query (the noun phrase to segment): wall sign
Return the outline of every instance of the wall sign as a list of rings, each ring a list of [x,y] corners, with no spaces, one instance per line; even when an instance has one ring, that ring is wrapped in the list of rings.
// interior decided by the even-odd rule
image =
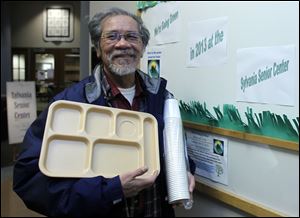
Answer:
[[[37,115],[36,110],[36,101],[35,82],[25,81],[27,82],[7,82],[7,106],[8,128],[9,144],[21,143],[24,137],[27,130],[31,124],[36,118]]]

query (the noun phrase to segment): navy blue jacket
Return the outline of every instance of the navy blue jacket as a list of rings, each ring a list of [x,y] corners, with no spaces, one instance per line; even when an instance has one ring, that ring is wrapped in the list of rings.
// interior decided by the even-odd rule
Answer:
[[[106,99],[103,92],[99,86],[99,82],[101,79],[101,73],[95,74],[66,89],[54,97],[47,107],[32,124],[26,133],[23,143],[25,148],[18,158],[14,168],[13,189],[21,198],[28,208],[48,216],[124,216],[119,208],[112,202],[123,197],[123,194],[119,176],[112,178],[105,178],[101,176],[90,178],[58,178],[48,177],[41,173],[38,164],[44,131],[49,105],[53,102],[59,100],[68,100],[78,102],[107,106]],[[166,80],[160,78],[154,80],[140,71],[138,71],[143,80],[142,86],[146,91],[146,112],[154,115],[158,122],[159,134],[161,172],[157,179],[158,185],[158,191],[161,195],[162,203],[162,215],[167,216],[174,216],[174,211],[167,201],[163,200],[167,194],[165,180],[165,173],[163,155],[163,130],[164,126],[163,117],[163,108],[166,90]]]

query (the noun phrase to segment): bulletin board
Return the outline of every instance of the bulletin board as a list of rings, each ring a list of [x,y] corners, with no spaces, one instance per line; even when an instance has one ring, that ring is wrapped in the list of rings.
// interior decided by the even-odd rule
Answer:
[[[197,187],[204,192],[225,202],[257,216],[266,215],[299,216],[299,60],[299,2],[163,2],[142,8],[140,14],[151,34],[151,39],[141,62],[141,69],[145,72],[149,72],[150,63],[156,62],[156,74],[168,80],[167,87],[181,103],[181,111],[185,128],[214,135],[221,135],[228,139],[228,185],[219,184],[201,177],[197,177]],[[238,94],[243,88],[249,90],[255,86],[254,75],[258,76],[257,80],[269,83],[267,91],[262,89],[255,101],[250,94],[244,98]],[[270,66],[256,67],[258,72],[247,75],[239,75],[239,71],[248,70],[262,59],[275,56],[278,54],[289,58],[282,58],[277,64],[272,60]],[[288,72],[286,83],[281,86],[267,77],[272,70],[274,75],[278,72],[284,76],[284,72]],[[287,96],[283,97],[277,92],[280,86],[288,87]],[[277,127],[265,128],[271,123]],[[159,10],[169,11],[160,14]],[[267,98],[259,98],[266,94]],[[167,12],[169,16],[163,17]]]

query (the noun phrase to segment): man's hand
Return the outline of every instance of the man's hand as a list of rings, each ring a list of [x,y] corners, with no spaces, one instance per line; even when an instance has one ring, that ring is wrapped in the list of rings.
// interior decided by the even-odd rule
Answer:
[[[135,178],[144,174],[148,171],[148,168],[146,167],[141,167],[136,170],[120,175],[121,184],[123,189],[123,191],[125,198],[131,197],[136,195],[142,190],[151,186],[155,181],[158,175],[158,172],[156,171],[150,176],[146,178]]]
[[[194,175],[192,175],[189,171],[188,173],[189,187],[190,196],[190,200],[193,200],[193,191],[195,187],[195,179]]]

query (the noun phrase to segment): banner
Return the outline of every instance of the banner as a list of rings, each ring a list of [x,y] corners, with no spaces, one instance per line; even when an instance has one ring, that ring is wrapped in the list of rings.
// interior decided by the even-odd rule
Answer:
[[[227,59],[227,29],[228,17],[221,17],[219,18],[212,19],[196,22],[192,22],[188,23],[188,36],[187,59],[187,67],[195,67],[210,66],[214,66],[226,63]]]
[[[151,37],[154,42],[154,45],[166,44],[167,43],[172,43],[180,41],[181,27],[181,16],[178,4],[178,2],[162,2],[155,7],[150,10],[145,11],[142,15],[142,19],[143,19],[145,24],[149,29]]]
[[[259,47],[239,49],[237,52],[237,70],[236,74],[237,78],[236,89],[237,96],[236,101],[248,102],[263,103],[283,105],[294,106],[295,92],[295,45],[286,45],[288,46]]]

